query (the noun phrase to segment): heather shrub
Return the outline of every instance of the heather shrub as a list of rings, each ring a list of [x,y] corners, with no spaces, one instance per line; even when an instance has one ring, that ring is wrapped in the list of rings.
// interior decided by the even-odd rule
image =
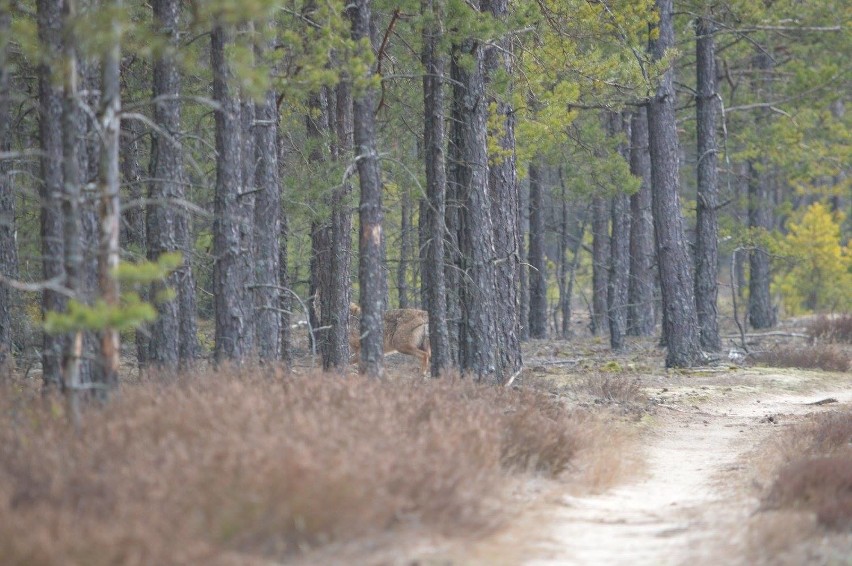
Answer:
[[[834,342],[852,343],[852,314],[844,314],[833,316],[821,315],[811,322],[808,327],[808,333],[812,339],[821,341]]]
[[[778,469],[763,502],[765,508],[806,510],[814,512],[820,524],[831,529],[842,530],[852,528],[852,411],[821,414],[804,423],[792,428],[778,446],[779,459],[784,462]]]
[[[544,393],[479,386],[464,380],[444,380],[383,382],[323,375],[262,377],[255,372],[221,370],[215,374],[186,376],[172,383],[150,381],[126,386],[105,408],[89,407],[76,431],[69,426],[61,403],[18,389],[0,389],[0,555],[4,564],[242,564],[263,558],[281,560],[299,550],[394,529],[420,527],[443,533],[477,531],[494,525],[493,512],[508,474],[532,472],[553,475],[563,472],[589,437],[584,431],[587,416],[570,411]]]
[[[831,345],[814,344],[813,345],[794,347],[796,346],[775,347],[767,351],[750,354],[751,362],[772,367],[788,367],[804,369],[818,369],[828,371],[844,372],[850,370],[850,359],[847,353],[841,348]]]

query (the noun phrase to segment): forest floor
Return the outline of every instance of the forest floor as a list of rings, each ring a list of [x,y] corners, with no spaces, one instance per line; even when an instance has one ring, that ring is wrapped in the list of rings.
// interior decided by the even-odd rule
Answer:
[[[502,528],[477,538],[397,541],[396,550],[380,552],[367,562],[378,564],[435,565],[629,565],[802,564],[852,564],[852,533],[830,534],[817,527],[814,513],[762,509],[761,500],[772,480],[771,456],[773,443],[782,440],[788,428],[819,412],[852,410],[852,374],[793,369],[736,367],[721,359],[716,367],[679,372],[660,369],[661,356],[652,343],[639,344],[617,358],[599,341],[568,345],[556,342],[534,343],[528,354],[523,380],[548,380],[559,393],[584,404],[578,385],[591,373],[614,372],[635,381],[645,406],[625,403],[622,414],[637,433],[613,466],[628,467],[596,487],[594,478],[548,481],[532,478],[515,488],[515,505],[506,507],[507,518]],[[390,365],[408,363],[404,357]]]
[[[849,564],[852,553],[852,535],[818,536],[812,515],[761,511],[759,495],[766,483],[760,455],[773,438],[810,413],[852,407],[852,376],[805,371],[750,369],[692,374],[687,376],[643,377],[643,388],[656,404],[655,415],[642,419],[637,448],[641,460],[635,475],[603,493],[576,495],[574,489],[556,484],[538,488],[542,492],[503,529],[493,535],[423,559],[425,564],[640,565],[791,564]],[[823,399],[837,399],[837,403],[813,405]]]

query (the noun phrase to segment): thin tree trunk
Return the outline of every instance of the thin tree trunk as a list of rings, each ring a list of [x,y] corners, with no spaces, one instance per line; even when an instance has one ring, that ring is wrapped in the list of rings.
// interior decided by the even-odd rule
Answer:
[[[497,381],[503,383],[522,368],[522,354],[520,344],[520,257],[519,250],[523,243],[520,236],[520,221],[519,186],[516,169],[515,138],[515,113],[508,96],[488,99],[487,107],[493,107],[499,121],[498,152],[488,156],[488,179],[493,229],[495,293],[494,318],[496,343]],[[486,47],[483,62],[486,84],[501,72],[508,76],[512,75],[511,43],[502,39],[499,44]],[[508,14],[508,0],[490,0],[481,4],[482,11],[489,10],[496,20],[505,20]]]
[[[404,190],[402,196],[401,204],[400,239],[399,262],[397,268],[397,281],[398,303],[399,308],[409,308],[407,273],[409,260],[411,232],[411,200],[409,190]]]
[[[610,259],[607,295],[608,303],[608,319],[610,334],[610,343],[613,350],[618,350],[624,347],[624,339],[627,333],[630,255],[630,197],[623,193],[618,193],[612,198],[611,211],[611,220]],[[619,144],[618,151],[625,160],[629,162],[629,149],[627,141],[630,137],[630,123],[627,116],[617,113],[609,113],[609,133],[614,136],[623,133],[627,136]]]
[[[119,263],[120,201],[119,161],[120,115],[120,52],[118,22],[114,19],[111,23],[111,42],[105,53],[103,61],[102,112],[100,118],[102,147],[100,161],[99,189],[100,197],[99,215],[100,223],[98,265],[100,299],[111,308],[119,308],[119,283],[115,273]],[[109,389],[102,390],[102,398],[108,390],[118,386],[118,373],[120,361],[120,337],[118,329],[106,326],[101,332],[101,355],[103,384]],[[120,7],[122,1],[116,0],[113,5]]]
[[[278,135],[279,119],[276,92],[269,90],[264,100],[255,106],[255,136],[256,166],[255,177],[257,192],[254,213],[254,224],[255,308],[254,319],[258,353],[261,360],[273,361],[281,359],[282,293],[279,288],[281,245],[286,255],[286,240],[281,244],[281,192],[278,155],[279,148]],[[261,60],[263,53],[258,46],[257,58]]]
[[[529,165],[529,224],[529,279],[530,285],[529,330],[531,338],[543,339],[547,337],[547,303],[545,243],[545,229],[542,188],[538,163],[532,162]]]
[[[225,28],[224,24],[216,23],[211,34],[211,61],[213,72],[213,97],[220,107],[215,111],[217,164],[214,210],[213,243],[215,259],[213,285],[216,324],[215,329],[215,357],[217,362],[228,360],[242,361],[253,350],[252,335],[249,328],[253,307],[247,284],[250,271],[250,243],[245,238],[251,231],[251,219],[245,217],[245,208],[240,201],[242,178],[242,148],[239,98],[233,91],[231,66],[225,55],[233,41],[233,33]]]
[[[126,209],[122,217],[123,234],[121,246],[135,255],[145,256],[147,247],[146,242],[145,207],[140,204],[143,197],[141,166],[139,160],[139,129],[138,122],[125,120],[121,122],[120,159],[122,181],[129,189],[128,200],[135,204]],[[142,368],[147,365],[150,332],[148,328],[138,328],[135,333],[135,341],[138,367]],[[139,296],[146,303],[149,299],[149,294],[147,289],[142,289]]]
[[[700,361],[700,347],[697,316],[695,305],[691,259],[688,252],[678,193],[679,179],[678,144],[675,111],[675,96],[673,70],[668,68],[648,106],[649,142],[652,170],[652,200],[664,314],[664,332],[667,348],[666,366],[671,367],[688,367]],[[667,50],[674,47],[674,33],[672,0],[657,0],[660,17],[658,38],[651,41],[653,59],[660,61]]]
[[[15,237],[15,197],[13,184],[9,176],[10,162],[6,160],[0,160],[0,274],[6,277],[16,279],[18,274],[18,258]],[[11,151],[10,74],[7,52],[7,46],[11,21],[10,13],[4,9],[0,14],[0,152],[7,152]],[[0,371],[7,375],[9,366],[14,366],[12,321],[14,305],[17,301],[17,293],[7,286],[0,283]]]
[[[177,141],[181,126],[180,75],[173,53],[167,51],[153,62],[152,98],[156,101],[153,107],[153,119],[159,129],[151,132],[150,180],[148,189],[147,224],[147,256],[150,261],[157,261],[162,254],[179,251],[174,200],[183,194],[182,186],[183,178],[182,150]],[[179,300],[156,302],[157,318],[149,327],[148,363],[158,368],[172,371],[178,369],[180,354],[179,330],[180,326]],[[169,49],[177,49],[180,8],[180,0],[155,0],[152,4],[154,20],[169,42]],[[172,274],[163,282],[156,282],[151,285],[150,296],[155,297],[167,287],[177,286],[179,274]]]
[[[39,68],[39,125],[42,156],[40,160],[42,182],[40,186],[39,196],[42,204],[40,217],[43,278],[50,281],[64,276],[64,228],[61,204],[64,185],[63,171],[62,92],[54,79],[49,62],[45,62]],[[49,54],[61,53],[61,0],[38,0],[37,5],[40,46]],[[61,360],[67,337],[44,333],[42,348],[43,387],[46,392],[57,390],[63,385],[61,374]],[[66,307],[66,298],[55,291],[44,290],[42,294],[41,303],[42,317],[48,312],[62,312]]]
[[[707,18],[699,18],[696,23],[696,62],[697,84],[696,109],[697,127],[697,203],[695,297],[702,349],[709,351],[719,351],[721,347],[717,317],[718,277],[718,222],[717,218],[718,200],[716,123],[718,108],[714,36],[715,24]]]
[[[593,237],[592,252],[593,274],[593,287],[591,331],[593,335],[601,335],[608,332],[608,300],[607,296],[608,280],[608,270],[610,251],[609,233],[610,209],[609,199],[597,196],[593,198],[592,207],[592,233]]]
[[[384,309],[383,232],[382,188],[376,143],[375,118],[375,95],[372,89],[366,88],[358,95],[353,98],[354,137],[360,184],[360,231],[359,246],[360,256],[359,275],[361,312],[360,323],[360,372],[372,377],[383,377],[383,338],[384,330],[383,317]],[[356,0],[354,6],[349,8],[352,27],[352,37],[357,43],[370,37],[370,0]],[[371,68],[367,74],[367,78],[374,73]]]
[[[764,245],[758,243],[749,255],[749,286],[748,309],[749,322],[753,329],[762,329],[774,326],[775,320],[770,291],[771,274],[770,269],[770,256]],[[748,211],[749,227],[757,233],[766,233],[772,229],[772,199],[769,187],[769,177],[765,171],[760,171],[754,162],[749,162],[748,196]]]
[[[426,261],[420,271],[426,283],[427,308],[429,317],[429,332],[431,351],[431,375],[436,377],[452,366],[452,356],[448,329],[447,290],[444,267],[446,251],[444,244],[445,231],[447,178],[446,174],[444,152],[444,90],[445,59],[439,51],[443,32],[440,4],[432,0],[424,0],[421,6],[425,16],[433,16],[432,23],[424,28],[422,60],[425,72],[423,78],[424,114],[424,145],[427,193],[426,204],[420,210],[426,212],[427,226]]]
[[[520,322],[519,339],[523,342],[529,340],[530,336],[529,320],[530,316],[530,287],[528,250],[529,220],[529,190],[524,191],[523,186],[519,184],[519,206],[520,210],[519,225],[519,260],[520,264],[519,283],[519,318]]]
[[[652,336],[655,329],[655,299],[656,275],[654,265],[654,229],[652,211],[651,178],[651,168],[648,144],[648,132],[647,111],[645,107],[640,107],[631,117],[630,172],[641,179],[640,191],[630,196],[631,231],[630,236],[630,275],[628,295],[628,321],[627,334],[634,336]]]
[[[64,86],[62,119],[63,139],[63,186],[62,205],[64,249],[65,285],[79,302],[85,302],[83,294],[84,275],[83,235],[81,217],[81,204],[82,200],[78,151],[78,133],[80,129],[78,115],[78,76],[76,47],[71,29],[71,23],[76,15],[76,3],[72,0],[64,2],[62,14],[64,31],[63,45],[64,71],[63,82]],[[63,353],[62,373],[64,385],[67,391],[72,414],[75,419],[80,411],[77,404],[81,381],[80,366],[83,350],[83,331],[76,331],[67,351]]]
[[[461,181],[462,163],[461,144],[461,113],[462,103],[460,99],[464,96],[464,91],[454,86],[452,92],[451,112],[447,164],[447,183],[445,217],[446,232],[444,269],[446,286],[447,318],[451,364],[457,367],[461,366],[462,283],[461,228],[462,196]],[[453,81],[454,68],[451,61],[450,72]]]

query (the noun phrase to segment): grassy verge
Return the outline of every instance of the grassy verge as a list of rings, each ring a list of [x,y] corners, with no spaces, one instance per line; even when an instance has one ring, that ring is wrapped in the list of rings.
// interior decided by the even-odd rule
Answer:
[[[597,443],[591,413],[569,409],[552,395],[528,389],[487,388],[458,379],[376,382],[358,378],[339,379],[319,374],[297,377],[257,371],[226,371],[186,376],[172,383],[151,382],[130,384],[106,407],[88,409],[78,431],[69,427],[61,403],[17,387],[0,390],[0,555],[4,564],[115,564],[246,563],[295,557],[302,550],[413,526],[437,533],[473,533],[495,526],[494,514],[508,477],[533,473],[555,478],[571,467],[577,454]]]

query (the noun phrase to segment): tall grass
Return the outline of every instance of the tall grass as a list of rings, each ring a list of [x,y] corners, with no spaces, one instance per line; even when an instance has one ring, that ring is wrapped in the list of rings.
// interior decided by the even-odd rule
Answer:
[[[0,556],[3,564],[243,564],[262,559],[283,560],[300,550],[415,525],[438,532],[468,532],[490,527],[507,475],[532,472],[553,476],[564,472],[578,451],[590,442],[586,414],[569,410],[548,395],[534,391],[484,387],[460,380],[380,382],[322,375],[261,377],[260,372],[224,370],[212,374],[185,376],[172,383],[147,382],[127,386],[106,407],[86,410],[78,430],[70,428],[61,404],[20,389],[0,389]]]

